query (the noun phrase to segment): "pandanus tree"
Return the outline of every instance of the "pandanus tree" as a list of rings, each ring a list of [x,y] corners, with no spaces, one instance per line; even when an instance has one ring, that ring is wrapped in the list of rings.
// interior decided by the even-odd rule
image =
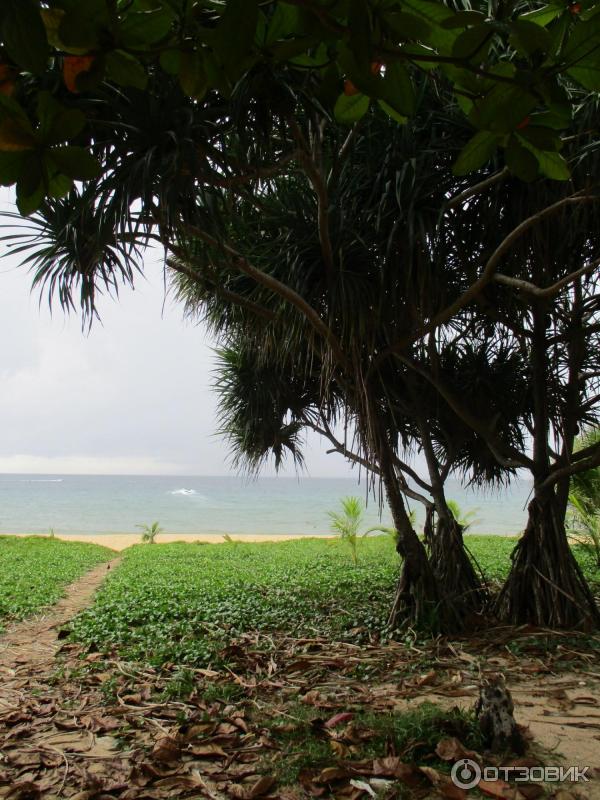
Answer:
[[[571,477],[600,463],[600,448],[595,444],[577,451],[574,446],[579,429],[597,419],[599,306],[598,281],[598,206],[595,188],[597,149],[583,120],[575,137],[565,149],[572,145],[573,181],[567,186],[555,186],[553,190],[536,182],[524,184],[497,174],[485,192],[468,199],[471,215],[458,217],[452,231],[466,271],[491,250],[499,234],[517,230],[510,247],[494,259],[475,296],[477,313],[488,318],[488,324],[513,341],[527,367],[530,399],[522,417],[530,436],[531,450],[513,441],[510,447],[497,438],[498,421],[490,412],[475,413],[468,394],[460,395],[441,377],[430,370],[422,373],[462,421],[480,433],[500,465],[529,470],[534,482],[527,527],[513,555],[511,572],[496,604],[499,615],[510,622],[563,627],[591,627],[600,621],[596,604],[569,547],[564,525]]]
[[[480,275],[476,269],[432,269],[438,231],[466,212],[465,198],[482,190],[472,179],[455,178],[449,168],[467,139],[454,171],[463,174],[482,167],[500,147],[512,171],[531,170],[524,149],[535,159],[535,171],[564,180],[569,172],[556,148],[572,99],[556,86],[563,70],[586,86],[594,77],[586,40],[597,35],[595,18],[579,22],[564,8],[541,23],[516,18],[522,9],[498,7],[491,19],[458,14],[446,7],[432,17],[430,5],[412,1],[408,12],[364,1],[327,11],[309,2],[300,19],[281,19],[280,4],[253,4],[241,56],[230,47],[245,4],[217,4],[190,16],[181,3],[169,4],[170,12],[130,18],[128,3],[98,3],[99,14],[82,27],[71,23],[81,16],[73,3],[50,3],[53,43],[40,22],[39,3],[11,3],[11,15],[1,14],[3,41],[16,65],[9,98],[1,101],[1,181],[17,185],[18,206],[34,230],[20,242],[39,282],[57,292],[63,305],[73,304],[76,290],[89,316],[95,312],[97,293],[134,280],[141,250],[154,240],[177,258],[172,267],[232,302],[237,310],[251,306],[264,320],[281,315],[291,328],[282,341],[293,342],[295,328],[304,327],[322,370],[321,380],[344,382],[353,398],[356,429],[365,454],[376,458],[405,554],[402,599],[417,619],[439,605],[439,592],[424,549],[411,526],[402,495],[390,408],[382,405],[377,385],[385,361],[395,359],[415,372],[411,347],[479,299],[516,232],[495,243]],[[13,34],[21,19],[20,7],[35,11],[39,58],[24,64]],[[447,81],[453,84],[469,122],[443,111],[433,118],[422,104],[422,85],[429,85],[444,107],[453,108]],[[499,448],[497,432],[469,417],[469,425],[511,468],[519,462],[508,445]],[[278,236],[261,244],[261,218],[270,212],[284,213]],[[88,54],[88,73],[64,80],[73,47]],[[356,134],[372,125],[379,107],[394,119],[368,136]],[[306,223],[300,242],[291,239],[290,212]],[[414,65],[425,62],[440,67],[425,79]],[[130,41],[138,23],[155,23],[148,26],[135,47]],[[248,230],[255,231],[252,261],[245,251]],[[533,94],[517,79],[525,73],[538,87]],[[367,223],[353,231],[365,205],[371,209]],[[191,240],[200,245],[191,262],[186,251]],[[291,254],[277,264],[272,248]],[[402,127],[402,112],[414,117],[414,124]],[[208,73],[202,86],[189,82]],[[342,132],[331,120],[351,125]],[[542,54],[548,55],[546,66],[538,70]]]
[[[477,330],[477,319],[463,314],[458,325],[413,346],[410,364],[386,358],[373,370],[381,352],[448,303],[447,297],[458,291],[460,275],[447,260],[439,220],[449,194],[461,186],[451,171],[453,143],[440,132],[448,127],[448,116],[434,105],[419,123],[398,129],[381,115],[372,114],[345,144],[344,160],[329,171],[329,182],[319,186],[316,203],[311,185],[316,167],[311,159],[307,175],[297,168],[262,184],[258,196],[232,204],[228,248],[219,250],[201,237],[181,244],[172,265],[178,275],[178,292],[192,313],[202,313],[216,334],[243,347],[244,364],[253,363],[257,374],[289,375],[287,388],[274,395],[246,366],[240,375],[232,348],[225,364],[233,372],[231,384],[221,374],[222,403],[236,450],[251,463],[258,463],[270,449],[279,461],[282,441],[292,434],[286,449],[296,456],[299,430],[306,424],[327,436],[341,452],[367,466],[381,478],[399,536],[399,550],[405,562],[393,616],[409,608],[430,617],[443,599],[448,625],[461,625],[465,610],[481,610],[483,598],[480,581],[464,549],[461,531],[445,501],[444,483],[453,468],[460,467],[476,481],[502,480],[508,469],[497,462],[478,432],[458,421],[416,367],[446,372],[459,391],[466,387],[481,406],[499,417],[497,438],[522,444],[519,415],[525,393],[516,362],[519,354],[482,341],[463,344],[460,324]],[[283,313],[279,295],[231,272],[231,254],[243,251],[248,261],[294,292],[299,315]],[[410,524],[403,495],[410,494],[409,480],[416,481],[418,498],[437,513],[437,531],[430,538],[431,562]],[[335,146],[340,128],[319,117],[311,127],[321,166]],[[356,449],[335,441],[328,411],[353,426]],[[403,450],[424,449],[430,471],[425,481],[406,465]],[[313,416],[293,410],[292,396],[305,397],[307,375],[311,375]],[[326,335],[315,336],[314,326],[307,323],[306,308],[326,320]],[[424,112],[433,98],[423,93]],[[252,406],[254,400],[267,406],[260,412]],[[239,382],[242,374],[248,378],[243,389]]]

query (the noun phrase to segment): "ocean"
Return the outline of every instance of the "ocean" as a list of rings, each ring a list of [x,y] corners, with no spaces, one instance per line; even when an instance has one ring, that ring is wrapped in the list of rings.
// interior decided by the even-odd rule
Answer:
[[[79,534],[140,533],[136,526],[158,521],[166,533],[281,534],[326,535],[330,533],[329,511],[338,509],[341,498],[351,494],[365,499],[365,485],[350,478],[265,477],[254,480],[236,477],[36,475],[6,475],[0,475],[0,533],[48,533],[51,528],[58,534]],[[515,535],[524,528],[530,485],[527,481],[516,481],[510,488],[495,492],[476,492],[462,488],[456,481],[449,481],[447,495],[458,503],[463,512],[475,510],[472,533]],[[380,522],[377,500],[370,496],[365,515],[365,528]],[[384,525],[391,525],[388,509],[383,508],[381,520]],[[421,523],[422,515],[417,504],[413,504]]]

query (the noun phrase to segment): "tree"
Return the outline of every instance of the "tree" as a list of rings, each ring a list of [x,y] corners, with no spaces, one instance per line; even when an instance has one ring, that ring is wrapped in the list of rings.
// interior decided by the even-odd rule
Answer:
[[[228,124],[229,115],[214,110],[230,100],[249,79],[261,105],[284,109],[288,101],[274,75],[287,70],[292,83],[300,84],[309,103],[334,113],[339,121],[352,125],[376,102],[399,123],[416,111],[415,77],[424,72],[451,88],[472,128],[472,136],[455,164],[459,175],[484,165],[498,150],[505,152],[508,168],[518,173],[524,147],[533,158],[535,171],[554,179],[566,180],[569,169],[560,155],[560,129],[568,125],[573,103],[564,86],[565,77],[589,90],[599,89],[600,16],[595,2],[537,6],[533,3],[453,5],[436,0],[271,0],[207,0],[201,4],[180,0],[46,0],[5,0],[0,9],[0,180],[16,187],[19,209],[24,216],[42,208],[43,200],[60,200],[71,191],[75,180],[110,181],[130,132],[126,120],[111,112],[107,99],[136,102],[138,94],[146,94],[151,102],[167,97],[176,107],[180,125],[191,112],[204,115],[207,126],[193,131],[197,150],[184,169],[200,181],[219,182],[234,165],[214,143],[215,128]],[[145,209],[145,222],[163,230],[170,213],[159,196],[159,218]]]
[[[477,418],[414,352],[435,331],[470,316],[496,282],[504,255],[542,221],[593,199],[590,186],[569,194],[504,228],[491,224],[478,232],[477,200],[487,189],[505,191],[510,172],[531,180],[540,171],[562,181],[569,177],[560,132],[570,125],[573,104],[591,105],[568,81],[594,84],[597,18],[591,6],[581,20],[569,10],[551,8],[521,19],[519,9],[498,8],[490,21],[419,0],[402,6],[353,2],[323,10],[320,3],[266,4],[252,17],[247,40],[236,53],[222,56],[240,23],[239,2],[182,15],[176,2],[165,14],[100,1],[88,22],[71,3],[52,4],[60,42],[68,33],[79,54],[62,49],[54,58],[16,76],[14,96],[2,102],[5,182],[16,183],[21,214],[30,212],[33,232],[20,241],[39,282],[47,284],[68,307],[77,288],[88,316],[94,314],[97,291],[133,281],[142,248],[155,240],[175,257],[172,268],[232,304],[231,316],[250,308],[265,321],[283,317],[285,327],[275,327],[281,345],[301,331],[323,371],[322,381],[343,383],[364,453],[375,456],[406,555],[401,599],[414,610],[440,606],[435,578],[406,512],[397,449],[398,429],[381,375],[399,365],[428,382],[476,440],[482,441],[505,470],[531,462],[516,443],[503,440],[496,417]],[[281,272],[260,240],[264,210],[276,200],[286,221],[293,213],[302,238],[295,244],[283,232],[268,244],[300,255]],[[373,189],[384,199],[357,236],[345,223],[360,218],[363,173],[375,163],[382,167]],[[135,54],[122,27],[168,21],[161,38],[145,38]],[[396,237],[397,187],[407,199],[416,160],[431,165],[400,212],[407,240]],[[380,100],[389,119],[382,141],[356,134],[378,118],[366,95]],[[90,44],[97,54],[69,88],[59,73],[65,58],[90,56]],[[443,270],[435,257],[440,230],[448,240],[456,227],[454,256]],[[438,94],[438,112],[432,141],[423,86]],[[257,32],[295,51],[277,62],[265,41],[256,44]],[[297,6],[306,41],[287,28],[289,6]],[[187,78],[204,74],[209,91],[186,92]],[[406,135],[413,153],[398,163],[398,146]],[[182,84],[180,67],[190,55],[195,65]],[[254,260],[244,251],[248,231],[254,233]],[[370,264],[387,264],[383,286]],[[589,466],[597,451],[580,456],[578,467]],[[402,111],[411,112],[415,125],[405,126]],[[302,197],[302,206],[284,205],[293,197]],[[561,275],[561,286],[571,285],[574,277]],[[439,66],[423,76],[423,64]],[[404,33],[389,33],[398,22]],[[378,55],[386,62],[377,74]],[[395,299],[386,306],[385,290]]]
[[[585,119],[573,141],[574,178],[568,190],[553,192],[538,183],[518,184],[510,180],[494,185],[487,194],[470,199],[472,214],[461,218],[468,226],[465,231],[458,220],[453,232],[460,244],[460,258],[465,256],[464,242],[480,241],[477,247],[470,244],[477,262],[481,252],[490,252],[499,232],[519,231],[519,238],[512,237],[511,248],[502,251],[476,301],[480,311],[517,344],[528,367],[532,403],[524,421],[532,439],[533,455],[520,447],[508,447],[496,439],[497,421],[490,414],[474,415],[468,397],[459,397],[448,385],[430,372],[426,376],[460,419],[481,433],[500,464],[523,467],[531,472],[535,484],[526,531],[514,553],[511,574],[497,602],[498,613],[510,622],[560,627],[588,627],[599,623],[598,609],[568,545],[564,522],[571,476],[600,463],[600,452],[596,444],[576,452],[574,448],[577,431],[597,418],[598,261],[596,198],[588,187],[593,186],[597,153],[594,143],[586,142]]]
[[[438,97],[423,95],[424,117],[401,130],[376,113],[364,119],[336,171],[322,161],[335,151],[339,128],[318,120],[311,127],[319,132],[317,159],[328,178],[328,218],[324,221],[311,192],[312,159],[304,181],[292,169],[261,185],[260,196],[231,206],[228,250],[220,253],[203,239],[190,241],[170,263],[180,276],[179,296],[193,313],[202,313],[218,336],[224,337],[228,347],[219,382],[226,433],[231,437],[234,451],[255,467],[272,451],[278,464],[286,448],[298,460],[302,427],[311,427],[326,436],[338,451],[374,472],[382,479],[400,536],[399,547],[405,566],[395,611],[415,609],[411,575],[428,573],[427,619],[444,597],[445,613],[454,627],[464,624],[465,610],[481,610],[484,597],[480,581],[464,549],[461,532],[446,502],[443,485],[452,468],[461,468],[477,481],[503,480],[509,471],[496,461],[480,434],[457,419],[417,370],[388,358],[374,371],[380,353],[414,326],[413,320],[433,316],[456,290],[456,271],[446,268],[446,243],[438,221],[448,195],[462,186],[451,172],[453,142],[444,133],[450,128],[448,112],[438,111]],[[419,365],[443,370],[460,390],[466,387],[483,409],[502,420],[497,437],[523,444],[518,416],[523,411],[523,380],[517,359],[501,343],[490,349],[485,337],[465,348],[460,331],[462,317],[455,327],[410,348]],[[438,515],[436,536],[431,536],[432,565],[409,525],[401,494],[407,494],[409,478],[417,481],[417,498]],[[300,315],[284,312],[276,292],[232,275],[229,257],[242,250],[247,261],[293,292]],[[429,484],[407,466],[402,450],[425,448],[429,469]],[[356,428],[354,443],[337,442],[332,432],[336,418]],[[304,308],[320,310],[321,318],[327,320],[328,338],[317,337]],[[327,271],[322,268],[334,251],[335,260]],[[507,391],[493,391],[501,380]],[[373,172],[372,164],[382,165],[381,172]],[[390,173],[402,177],[390,184]],[[328,343],[338,343],[333,354]]]

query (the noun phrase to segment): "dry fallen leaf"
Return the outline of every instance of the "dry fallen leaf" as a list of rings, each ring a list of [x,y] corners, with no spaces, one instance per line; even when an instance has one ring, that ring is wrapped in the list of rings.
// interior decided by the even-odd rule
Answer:
[[[205,744],[191,745],[186,749],[186,753],[190,753],[199,758],[226,758],[227,754],[220,746],[216,744],[209,743]]]
[[[481,763],[481,756],[474,751],[466,749],[456,737],[448,737],[439,741],[436,747],[436,753],[443,761],[456,761],[463,758],[471,759]]]
[[[376,793],[370,785],[364,781],[354,779],[350,781],[350,785],[361,791],[359,792],[364,792],[368,794],[373,798],[377,797]]]
[[[501,798],[505,800],[512,800],[512,798],[516,798],[518,790],[512,787],[507,782],[500,780],[488,781],[481,779],[476,787],[482,793],[494,798]]]
[[[342,712],[335,715],[325,722],[323,728],[333,728],[341,724],[352,720],[354,716],[352,712]]]
[[[152,750],[152,758],[157,761],[167,763],[177,760],[181,754],[181,748],[179,742],[172,737],[164,736],[157,740]]]
[[[449,800],[465,800],[467,794],[465,790],[455,785],[449,776],[430,767],[420,767],[420,771],[426,776],[441,795]]]

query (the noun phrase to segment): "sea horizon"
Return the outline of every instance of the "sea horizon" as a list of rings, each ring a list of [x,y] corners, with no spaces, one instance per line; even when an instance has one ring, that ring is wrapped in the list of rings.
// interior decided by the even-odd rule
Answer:
[[[139,526],[157,521],[166,533],[209,534],[327,535],[331,533],[329,512],[338,510],[343,497],[354,494],[366,501],[364,529],[379,524],[391,526],[391,518],[385,503],[380,511],[376,496],[366,491],[367,483],[353,478],[289,476],[248,478],[244,476],[172,475],[96,475],[0,473],[0,534],[47,534],[52,529],[58,534],[96,535],[139,532]],[[505,489],[480,491],[465,488],[451,478],[447,485],[447,497],[457,502],[463,513],[474,511],[471,533],[516,535],[523,529],[526,519],[526,506],[532,483],[521,478]],[[424,518],[418,503],[410,503],[417,516],[417,528]]]

